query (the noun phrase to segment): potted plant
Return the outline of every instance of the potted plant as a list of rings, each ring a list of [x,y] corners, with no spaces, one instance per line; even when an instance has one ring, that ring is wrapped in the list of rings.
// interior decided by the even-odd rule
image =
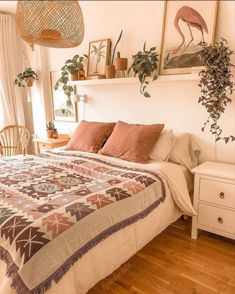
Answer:
[[[158,76],[157,73],[159,57],[158,53],[156,51],[156,47],[153,47],[149,49],[151,50],[146,50],[146,42],[145,42],[143,47],[143,51],[138,51],[137,54],[133,55],[132,58],[132,64],[130,68],[129,67],[128,72],[129,74],[132,69],[135,77],[137,75],[139,80],[141,84],[140,89],[140,93],[144,95],[146,97],[151,97],[149,93],[146,90],[148,83],[149,85],[149,80],[147,80],[147,78],[152,76],[152,81],[156,80]]]
[[[117,40],[115,44],[112,56],[108,65],[106,65],[106,78],[115,78],[115,76],[116,70],[115,72],[114,58],[117,46],[121,39],[123,31],[121,29],[121,31]]]
[[[201,43],[202,50],[201,53],[202,64],[207,67],[199,72],[200,79],[199,86],[201,89],[201,95],[199,98],[198,103],[201,103],[206,109],[209,115],[201,130],[204,131],[206,126],[210,123],[210,131],[215,137],[215,141],[223,140],[227,143],[235,140],[235,136],[232,135],[228,136],[222,136],[223,129],[218,125],[218,121],[223,113],[224,113],[228,103],[232,103],[232,99],[230,97],[234,90],[233,76],[231,72],[231,67],[235,67],[231,62],[231,56],[233,52],[227,45],[227,41],[222,38],[220,42],[216,42],[215,45],[209,45],[204,42]]]
[[[55,90],[58,90],[60,86],[61,87],[68,98],[68,101],[71,101],[71,95],[74,91],[74,88],[70,85],[68,85],[68,84],[70,80],[74,80],[85,79],[84,63],[87,58],[87,55],[79,56],[80,55],[75,55],[72,59],[68,59],[65,63],[65,64],[61,69],[61,76],[56,83],[54,87]]]
[[[55,126],[53,122],[49,121],[47,125],[46,123],[47,131],[47,137],[49,138],[53,138],[54,136],[54,135],[56,128],[55,130]]]
[[[14,84],[20,87],[32,87],[33,83],[33,81],[38,80],[38,76],[35,71],[32,70],[32,68],[26,68],[24,71],[18,74],[17,73],[17,77],[14,81]]]
[[[66,64],[62,67],[62,71],[64,70],[69,72],[69,76],[71,81],[78,80],[83,80],[85,79],[84,62],[85,58],[87,58],[87,56],[86,55],[82,56],[76,55],[71,59],[69,59],[64,63]]]

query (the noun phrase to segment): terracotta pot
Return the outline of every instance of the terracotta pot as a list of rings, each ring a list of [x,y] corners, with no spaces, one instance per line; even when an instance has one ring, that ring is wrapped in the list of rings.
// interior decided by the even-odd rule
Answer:
[[[79,78],[78,76],[79,80],[85,80],[85,70],[84,69],[80,69],[79,72]]]
[[[54,134],[54,130],[47,130],[47,137],[49,138],[53,138]]]
[[[27,78],[26,81],[27,87],[32,87],[33,85],[33,78],[31,77]]]
[[[117,71],[121,70],[119,71],[123,71],[127,70],[128,64],[128,59],[126,58],[117,58],[114,60],[115,68]]]
[[[77,71],[73,72],[75,73],[70,73],[70,81],[74,81],[79,80],[79,72]]]
[[[116,70],[115,71],[115,66],[112,64],[108,65],[106,65],[106,77],[107,79],[111,78],[115,78]]]
[[[54,129],[53,139],[54,137],[54,139],[58,139],[58,134],[57,129]]]

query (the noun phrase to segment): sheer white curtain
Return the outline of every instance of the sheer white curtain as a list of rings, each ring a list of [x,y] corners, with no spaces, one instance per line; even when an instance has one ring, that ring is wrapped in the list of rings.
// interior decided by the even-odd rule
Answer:
[[[20,61],[22,58],[20,52],[19,40],[16,33],[15,22],[14,16],[0,13],[0,128],[7,125],[14,124],[19,124],[24,125],[24,113],[22,95],[20,89],[13,84],[14,79],[17,73],[21,71]]]

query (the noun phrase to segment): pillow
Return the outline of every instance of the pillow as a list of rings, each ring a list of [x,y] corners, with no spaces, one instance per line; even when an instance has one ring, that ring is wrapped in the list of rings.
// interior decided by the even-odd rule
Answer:
[[[153,160],[168,161],[171,149],[174,143],[175,138],[172,130],[164,130],[161,134],[159,138],[151,151],[149,158]]]
[[[115,125],[115,123],[93,122],[86,121],[82,120],[79,124],[67,145],[65,149],[68,150],[77,150],[89,152],[93,153],[97,153],[102,147],[107,140],[111,133]]]
[[[114,128],[114,130],[102,149],[98,152],[101,154],[119,158],[129,161],[143,163],[147,163],[149,158],[149,154],[157,140],[161,132],[164,127],[164,124],[143,125],[139,124],[130,124],[123,122],[119,121]]]
[[[179,134],[175,136],[175,142],[170,153],[169,161],[183,165],[190,170],[196,166],[197,166],[199,161],[200,149],[198,145],[194,140],[191,135],[187,133],[182,133],[184,134]]]

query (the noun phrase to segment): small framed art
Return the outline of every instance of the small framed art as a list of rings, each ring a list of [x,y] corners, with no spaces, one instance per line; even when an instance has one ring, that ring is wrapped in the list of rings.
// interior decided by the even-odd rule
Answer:
[[[161,50],[160,70],[160,74],[174,74],[189,73],[201,70],[202,64],[200,57],[201,46],[199,44],[201,41],[210,44],[214,42],[218,5],[218,1],[211,0],[209,1],[165,1],[162,39]]]
[[[57,81],[60,77],[61,75],[60,71],[54,71],[50,73],[51,83],[51,89],[52,95],[54,120],[56,121],[71,122],[78,122],[78,118],[77,103],[75,102],[75,98],[72,94],[70,98],[69,98],[65,95],[62,89],[55,90],[54,87]]]
[[[88,66],[87,75],[90,76],[105,76],[105,69],[107,64],[108,64],[110,56],[111,44],[111,40],[109,39],[105,39],[101,40],[93,41],[89,43],[88,62]]]

